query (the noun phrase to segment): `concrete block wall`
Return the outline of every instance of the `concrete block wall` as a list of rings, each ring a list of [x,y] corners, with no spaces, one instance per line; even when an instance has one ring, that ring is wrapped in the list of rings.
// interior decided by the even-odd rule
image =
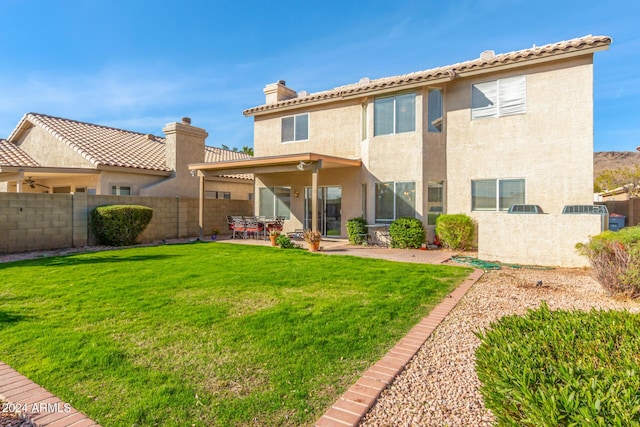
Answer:
[[[484,260],[529,265],[573,267],[585,267],[589,265],[587,258],[580,255],[575,248],[576,243],[586,243],[590,237],[601,233],[601,217],[597,215],[564,215],[560,214],[522,215],[502,213],[488,213],[478,216],[477,220],[478,236],[478,257]]]
[[[0,193],[0,253],[5,253],[17,251],[52,249],[72,246],[73,230],[73,208],[71,195],[63,194],[52,194]]]
[[[88,195],[84,193],[63,194],[0,193],[0,254],[25,251],[77,247],[95,244],[95,240],[89,229],[89,212],[97,206],[120,204],[133,204],[147,206],[154,210],[153,217],[149,225],[140,238],[140,242],[150,242],[176,238],[197,237],[199,233],[198,218],[199,201],[195,199],[168,197],[160,197]],[[222,234],[228,233],[226,215],[253,215],[253,201],[243,200],[207,199],[205,203],[205,217],[204,236],[210,236],[213,227],[218,228]]]

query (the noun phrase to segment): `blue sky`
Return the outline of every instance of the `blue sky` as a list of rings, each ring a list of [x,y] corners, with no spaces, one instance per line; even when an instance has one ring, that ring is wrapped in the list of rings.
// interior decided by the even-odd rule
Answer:
[[[487,48],[502,53],[593,34],[613,37],[610,50],[596,53],[594,71],[594,143],[596,151],[633,151],[640,143],[640,3],[636,0],[599,2],[508,0],[337,1],[89,0],[0,0],[0,95],[0,137],[6,138],[26,112],[36,112],[162,136],[161,127],[184,116],[192,117],[192,124],[208,130],[207,145],[253,146],[253,120],[242,115],[244,109],[264,104],[263,86],[281,79],[292,89],[316,92],[359,81],[360,77],[379,78],[442,66],[476,58]]]

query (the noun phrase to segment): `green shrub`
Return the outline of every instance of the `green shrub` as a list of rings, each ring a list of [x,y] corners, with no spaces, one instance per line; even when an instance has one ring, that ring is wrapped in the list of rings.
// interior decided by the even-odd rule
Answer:
[[[640,315],[622,311],[552,311],[544,303],[538,310],[531,310],[524,316],[505,316],[483,334],[477,333],[482,342],[476,351],[476,368],[486,406],[493,412],[500,426],[640,426],[640,341],[637,336],[640,325]]]
[[[135,244],[138,237],[145,229],[151,220],[154,211],[149,207],[134,205],[111,205],[98,207],[92,210],[90,214],[90,228],[99,244],[114,246],[122,246]]]
[[[464,214],[444,214],[437,217],[435,231],[437,236],[445,247],[456,250],[465,250],[471,248],[473,241],[474,232],[475,228],[473,220],[468,216]]]
[[[348,237],[349,243],[356,245],[360,245],[367,241],[366,240],[363,235],[365,235],[367,232],[365,225],[366,225],[366,220],[362,217],[358,217],[350,219],[346,222],[346,226]]]
[[[640,297],[640,226],[623,228],[619,231],[606,231],[591,238],[587,244],[581,244],[576,245],[579,252],[588,257],[598,281],[611,295],[623,295],[635,298]]]
[[[396,248],[420,248],[422,243],[426,243],[426,235],[424,227],[421,221],[415,218],[398,218],[392,222],[389,228],[389,234],[391,241],[391,247]]]
[[[280,248],[286,249],[293,248],[294,248],[294,244],[292,243],[290,238],[285,234],[280,234],[276,239],[276,244],[280,246]]]

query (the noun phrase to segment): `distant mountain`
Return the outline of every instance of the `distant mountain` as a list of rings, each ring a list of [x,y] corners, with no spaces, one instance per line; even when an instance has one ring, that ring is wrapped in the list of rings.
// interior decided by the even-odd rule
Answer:
[[[635,166],[640,166],[640,152],[637,151],[633,152],[594,152],[594,177],[598,176],[603,171],[609,169],[616,169],[625,167],[632,168]]]

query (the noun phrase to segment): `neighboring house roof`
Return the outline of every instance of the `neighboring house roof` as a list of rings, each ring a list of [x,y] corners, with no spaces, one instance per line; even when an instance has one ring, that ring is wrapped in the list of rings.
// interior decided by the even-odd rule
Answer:
[[[205,146],[205,163],[220,162],[224,162],[233,160],[250,159],[253,157],[243,152],[227,150],[221,148]],[[254,174],[244,174],[222,175],[224,177],[236,178],[243,179],[254,180]]]
[[[109,166],[133,168],[154,171],[171,172],[166,163],[165,138],[157,136],[135,132],[36,113],[26,113],[7,140],[0,140],[0,165],[9,166],[36,167],[47,165],[40,165],[14,143],[18,141],[23,133],[35,126],[39,126],[88,160],[95,166]],[[205,161],[209,162],[224,161],[252,157],[245,153],[205,146]],[[246,179],[253,179],[252,175],[232,177]]]
[[[20,167],[18,166],[36,167],[41,166],[25,152],[17,146],[3,139],[0,139],[0,166],[11,166]]]
[[[400,89],[410,86],[414,86],[444,79],[451,80],[462,74],[471,73],[487,72],[493,68],[531,61],[548,59],[558,55],[569,55],[591,49],[605,49],[611,44],[612,40],[609,36],[594,36],[590,35],[583,37],[541,46],[535,46],[531,48],[497,55],[490,54],[477,59],[437,68],[415,72],[408,74],[371,80],[365,78],[358,83],[342,86],[331,90],[309,94],[299,93],[298,97],[284,100],[271,104],[267,104],[244,110],[243,115],[248,116],[271,111],[277,109],[313,103],[325,102],[351,96],[362,95],[383,90]]]
[[[170,168],[166,167],[164,138],[120,129],[35,113],[27,113],[7,139],[11,142],[16,141],[23,132],[36,125],[41,127],[84,157],[95,166],[108,166],[125,167],[170,172]]]

